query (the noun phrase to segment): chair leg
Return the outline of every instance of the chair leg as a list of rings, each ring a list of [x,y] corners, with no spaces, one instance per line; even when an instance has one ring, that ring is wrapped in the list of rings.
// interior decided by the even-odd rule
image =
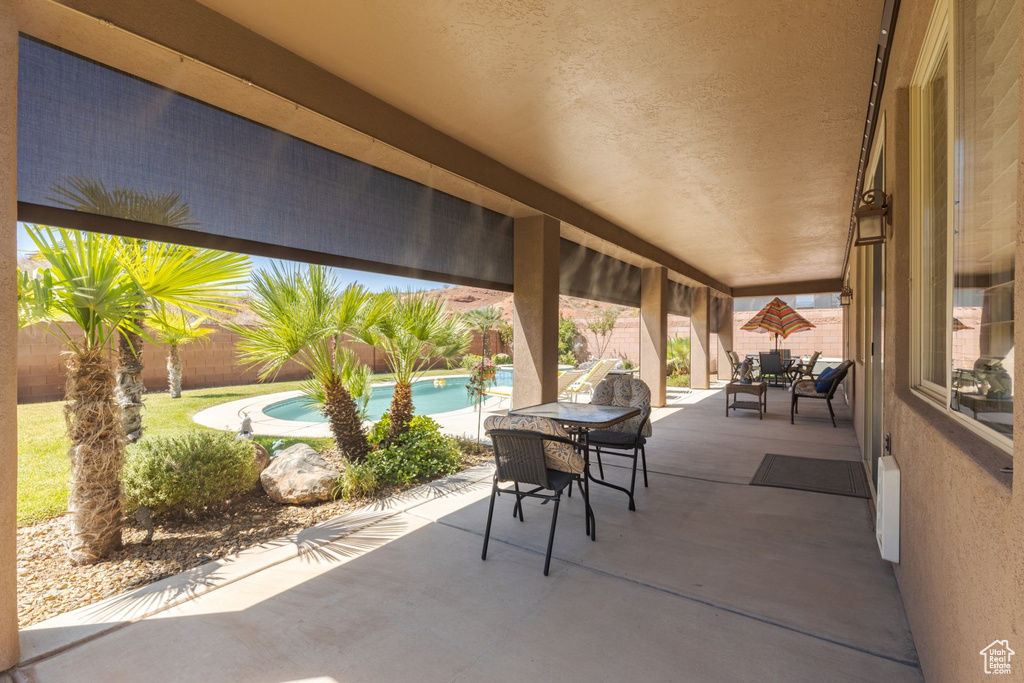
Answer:
[[[490,498],[489,508],[485,531],[481,560],[486,560],[489,538],[497,488],[497,482],[496,478],[492,485],[492,492]]]
[[[648,478],[646,462],[645,446],[641,445],[640,449],[642,461],[644,480],[644,484],[645,488],[648,487]]]
[[[548,575],[555,532],[560,499],[560,494],[556,494],[554,501],[554,506],[552,514],[552,518],[547,547],[544,570],[544,576]]]
[[[826,399],[826,400],[832,421],[834,428],[838,426],[837,425],[835,419],[835,414],[831,404],[831,399]]]
[[[791,424],[795,424],[794,421],[794,415],[796,411],[797,405],[797,398],[794,394],[791,404]]]
[[[516,502],[514,506],[512,514],[514,518],[518,515],[520,521],[523,522],[524,520],[522,506],[522,496],[519,495],[519,489],[518,482],[514,482],[514,486],[516,493]]]
[[[601,451],[600,446],[596,446],[596,453],[599,470],[599,474],[601,479],[605,478],[603,471],[603,465],[601,457]]]
[[[638,448],[634,447],[632,471],[630,489],[630,510],[635,512],[635,502],[633,499],[634,494],[638,460],[639,455]]]

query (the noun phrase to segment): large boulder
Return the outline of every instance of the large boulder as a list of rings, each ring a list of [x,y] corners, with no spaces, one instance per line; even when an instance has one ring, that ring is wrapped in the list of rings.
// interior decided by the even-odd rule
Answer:
[[[315,451],[307,445],[299,443],[292,446],[279,453],[267,468],[262,471],[260,479],[264,489],[271,499],[278,503],[287,504],[300,504],[327,501],[331,499],[333,490],[341,473],[332,467]]]

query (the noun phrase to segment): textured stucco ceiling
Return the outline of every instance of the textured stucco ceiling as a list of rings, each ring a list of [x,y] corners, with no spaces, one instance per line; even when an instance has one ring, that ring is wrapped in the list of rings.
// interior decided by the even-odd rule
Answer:
[[[434,127],[565,196],[734,287],[839,277],[883,0],[700,0],[693,2],[645,0],[455,0],[447,2],[352,0],[202,0],[207,6]]]

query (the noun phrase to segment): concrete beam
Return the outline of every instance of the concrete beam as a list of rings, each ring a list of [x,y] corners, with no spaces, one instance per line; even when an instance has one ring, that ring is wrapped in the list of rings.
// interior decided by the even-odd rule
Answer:
[[[829,279],[790,282],[775,284],[732,288],[732,297],[745,297],[802,294],[815,294],[841,291],[843,281],[839,278]]]
[[[691,389],[710,389],[710,360],[712,352],[710,345],[711,310],[709,291],[705,286],[693,291],[690,334],[691,344],[690,350],[691,382]]]
[[[640,345],[640,378],[650,387],[652,404],[656,407],[664,406],[666,401],[667,351],[667,310],[668,290],[667,269],[663,267],[648,267],[641,270]]]
[[[516,218],[514,228],[514,279],[513,288],[514,316],[513,407],[523,407],[557,400],[559,261],[560,226],[558,221],[548,216]]]
[[[3,262],[0,266],[0,349],[0,375],[8,377],[0,386],[0,509],[0,672],[16,664],[20,656],[17,608],[16,542],[17,460],[17,295],[15,277],[17,254],[16,232],[17,212],[17,162],[16,145],[18,49],[18,28],[13,0],[0,0],[0,258]]]

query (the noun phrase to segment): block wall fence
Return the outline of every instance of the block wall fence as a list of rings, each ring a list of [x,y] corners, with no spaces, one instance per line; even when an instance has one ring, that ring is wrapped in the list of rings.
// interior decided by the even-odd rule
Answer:
[[[61,400],[64,396],[65,373],[64,362],[64,346],[51,334],[46,332],[43,325],[33,325],[18,331],[18,403],[28,403]],[[236,350],[237,333],[221,329],[208,336],[206,340],[180,347],[180,355],[183,367],[183,390],[254,383],[258,381],[257,370],[238,361]],[[144,382],[148,391],[161,391],[167,389],[166,346],[146,342],[143,348]],[[347,346],[355,351],[361,361],[373,368],[375,372],[388,372],[387,367],[377,349],[360,342],[347,342]],[[309,374],[295,362],[287,362],[275,378],[275,382],[305,379]],[[478,354],[482,351],[480,334],[474,333],[469,352]],[[490,349],[498,349],[500,343],[496,332],[491,334]]]
[[[59,400],[63,398],[65,377],[62,345],[39,324],[21,329],[18,336],[18,402],[25,403]],[[258,382],[256,370],[239,362],[236,352],[237,334],[226,330],[218,330],[204,341],[181,347],[180,354],[183,365],[183,390]],[[800,314],[816,325],[813,329],[792,335],[789,339],[780,341],[780,347],[801,355],[821,350],[825,357],[842,358],[842,309],[803,309]],[[604,357],[637,360],[639,356],[639,318],[627,311],[620,318],[607,340]],[[148,342],[143,351],[144,379],[148,392],[166,389],[166,347]],[[734,313],[734,350],[742,355],[769,349],[772,343],[768,335],[739,330],[754,313]],[[377,372],[388,372],[383,358],[373,347],[359,342],[347,342],[359,358]],[[581,332],[581,355],[584,359],[599,353],[601,341],[584,329],[586,317],[575,317]],[[668,336],[689,336],[690,318],[671,315],[668,321]],[[304,379],[308,374],[294,362],[289,362],[277,373],[276,382]],[[975,335],[967,330],[955,339],[957,355],[972,358],[970,346],[977,346]],[[957,313],[967,325],[977,325],[981,316],[972,311],[958,309]],[[469,352],[481,354],[481,337],[475,333]],[[497,333],[493,331],[489,345],[492,354],[501,348]],[[716,348],[716,340],[712,339],[712,348]],[[713,367],[717,357],[713,353]]]

